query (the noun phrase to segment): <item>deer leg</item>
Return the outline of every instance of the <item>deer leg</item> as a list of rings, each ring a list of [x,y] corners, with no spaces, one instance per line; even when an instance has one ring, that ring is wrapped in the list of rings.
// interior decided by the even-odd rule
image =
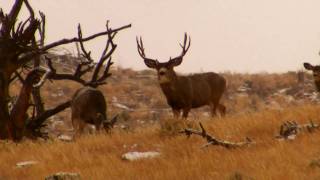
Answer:
[[[72,120],[72,124],[74,132],[77,132],[79,129],[79,124],[75,122],[77,120],[73,119]]]
[[[216,103],[212,103],[210,104],[211,112],[211,116],[214,117],[217,115],[216,112],[217,107]]]
[[[82,121],[81,119],[73,119],[72,122],[73,127],[74,131],[74,135],[75,137],[79,137],[83,132],[85,125]]]
[[[101,125],[102,124],[99,123],[95,124],[96,133],[101,131],[100,130]]]
[[[187,119],[189,111],[190,111],[190,108],[184,108],[183,110],[183,114],[182,115],[183,119]]]
[[[96,132],[99,132],[100,130],[101,124],[101,120],[97,118],[93,119],[92,121],[94,124]]]
[[[219,104],[218,107],[219,113],[220,111],[221,116],[225,116],[226,112],[226,108],[223,104]]]
[[[86,128],[86,123],[81,120],[79,124],[79,129],[78,130],[79,134],[83,134],[84,132],[85,126]]]
[[[172,109],[173,113],[175,119],[178,119],[180,116],[180,112],[181,114],[180,109]]]

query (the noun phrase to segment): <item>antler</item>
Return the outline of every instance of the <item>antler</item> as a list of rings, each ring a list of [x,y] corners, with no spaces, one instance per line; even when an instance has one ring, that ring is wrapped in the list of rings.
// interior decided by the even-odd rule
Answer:
[[[180,55],[170,60],[178,60],[182,59],[189,49],[191,44],[191,39],[189,35],[189,41],[188,38],[187,33],[185,33],[184,38],[183,46],[181,43],[179,43],[182,49],[182,51]]]
[[[138,38],[137,36],[136,40],[137,42],[137,46],[138,52],[140,56],[141,57],[145,60],[153,60],[157,62],[159,62],[155,59],[148,58],[145,56],[145,52],[144,49],[145,51],[143,44],[142,37]]]

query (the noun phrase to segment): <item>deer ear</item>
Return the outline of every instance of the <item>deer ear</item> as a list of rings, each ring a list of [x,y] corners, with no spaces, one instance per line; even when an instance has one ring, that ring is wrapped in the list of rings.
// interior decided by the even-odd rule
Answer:
[[[314,65],[313,67],[310,63],[303,63],[303,64],[305,68],[305,69],[309,70],[313,70],[314,69]]]
[[[181,58],[173,58],[175,59],[170,59],[168,63],[169,65],[173,67],[176,66],[180,65],[181,64],[183,59]]]
[[[147,67],[152,68],[156,68],[158,66],[159,62],[156,60],[148,59],[144,59],[144,62]]]

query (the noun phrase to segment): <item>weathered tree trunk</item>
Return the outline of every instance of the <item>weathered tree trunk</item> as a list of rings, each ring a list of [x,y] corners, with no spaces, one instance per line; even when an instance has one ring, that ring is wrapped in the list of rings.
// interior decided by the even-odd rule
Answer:
[[[10,118],[13,125],[13,139],[17,141],[21,140],[23,138],[26,124],[27,116],[27,111],[30,105],[30,98],[33,87],[33,85],[36,81],[36,80],[39,75],[37,74],[37,70],[32,70],[27,76],[24,82],[23,81],[23,86],[20,91],[20,93],[16,102],[10,114]]]
[[[112,63],[111,56],[116,47],[112,40],[118,31],[131,27],[131,24],[115,29],[110,29],[107,22],[107,27],[106,31],[100,32],[84,38],[82,36],[80,25],[78,31],[78,37],[68,39],[64,39],[45,45],[44,46],[45,32],[45,15],[39,11],[41,19],[35,18],[34,10],[27,0],[13,0],[14,3],[9,13],[6,14],[0,9],[0,139],[9,139],[20,140],[24,135],[25,128],[38,135],[38,130],[43,126],[43,122],[49,117],[69,107],[70,100],[53,108],[46,110],[41,98],[40,89],[33,86],[39,78],[31,75],[32,71],[27,74],[27,78],[23,80],[24,75],[17,71],[21,70],[25,73],[31,63],[34,65],[34,70],[38,69],[41,60],[38,57],[46,53],[51,49],[59,46],[76,42],[82,44],[81,48],[88,59],[87,62],[80,62],[76,69],[74,74],[60,74],[53,68],[52,63],[48,63],[50,73],[45,73],[43,80],[47,78],[58,80],[72,80],[80,83],[84,85],[98,86],[104,84],[107,77],[111,75],[108,71]],[[95,67],[89,53],[85,51],[82,43],[96,38],[101,36],[108,36],[107,44],[102,57],[99,62],[94,74],[99,74],[100,68],[105,61],[109,59],[103,74],[101,77],[95,76],[91,81],[87,82],[81,77]],[[13,106],[12,110],[9,110],[9,100],[10,96],[9,91],[10,83],[17,77],[24,83],[17,101]],[[29,118],[30,121],[26,122],[26,113],[30,105],[29,100],[32,93],[37,112],[35,117]],[[18,16],[23,4],[24,4],[29,12],[29,18],[24,21],[18,21]],[[44,81],[39,80],[39,88]],[[40,42],[38,38],[37,33],[40,33]],[[32,74],[37,76],[40,74]]]
[[[40,89],[42,87],[36,87],[38,88],[33,88],[32,91],[32,95],[35,107],[36,107],[36,112],[37,116],[41,115],[45,110],[43,101],[42,101]],[[36,57],[34,61],[35,61],[34,66],[34,68],[38,68],[40,65],[40,57]]]
[[[8,102],[9,96],[8,92],[9,86],[9,80],[4,72],[0,69],[0,139],[11,139],[12,137],[12,135],[10,123],[10,118],[8,108]]]
[[[35,107],[36,107],[36,113],[37,117],[41,115],[45,110],[43,101],[42,101],[40,89],[42,87],[32,88],[32,95]],[[43,25],[41,29],[41,38],[39,44],[37,44],[35,36],[33,39],[32,44],[33,48],[39,50],[39,47],[43,47],[44,43],[44,39],[45,35],[44,36],[45,30],[44,26],[45,24],[45,19],[42,15],[42,19]],[[38,68],[39,67],[41,63],[41,59],[40,56],[38,56],[34,58],[34,68]]]

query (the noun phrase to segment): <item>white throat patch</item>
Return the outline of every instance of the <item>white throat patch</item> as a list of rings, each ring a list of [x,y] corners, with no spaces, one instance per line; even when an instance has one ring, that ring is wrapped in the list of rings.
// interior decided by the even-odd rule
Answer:
[[[168,75],[167,73],[168,69],[164,68],[160,68],[159,72],[158,73],[158,79],[160,84],[166,83],[170,82],[170,78],[169,80]]]

